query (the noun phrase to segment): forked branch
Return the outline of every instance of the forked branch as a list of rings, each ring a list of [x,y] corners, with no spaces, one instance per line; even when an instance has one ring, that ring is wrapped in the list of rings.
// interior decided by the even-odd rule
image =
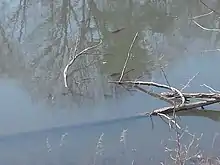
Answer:
[[[84,53],[101,45],[102,43],[102,39],[98,44],[88,47],[83,50],[82,51],[75,55],[74,56],[69,62],[66,66],[63,72],[64,84],[65,87],[68,88],[67,80],[68,74],[68,70],[69,68],[79,56],[83,55]]]

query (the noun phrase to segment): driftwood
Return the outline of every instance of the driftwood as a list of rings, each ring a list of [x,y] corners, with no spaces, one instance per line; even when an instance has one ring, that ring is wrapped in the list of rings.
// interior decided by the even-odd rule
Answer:
[[[111,81],[108,83],[113,83],[127,85],[135,85],[133,86],[137,88],[138,87],[140,86],[138,85],[152,86],[165,89],[170,90],[176,94],[176,93],[180,96],[181,100],[181,104],[178,106],[183,106],[186,100],[185,99],[185,98],[181,92],[177,89],[173,87],[163,84],[161,84],[153,82],[137,81]],[[169,100],[168,98],[167,101]]]
[[[165,101],[170,104],[171,104],[171,106],[159,108],[160,109],[156,109],[151,112],[146,112],[139,115],[151,115],[155,116],[163,114],[167,115],[169,114],[192,110],[194,111],[196,110],[200,110],[197,108],[202,108],[203,110],[205,105],[206,106],[217,103],[220,103],[220,94],[218,93],[184,93],[177,89],[173,87],[166,85],[153,82],[135,81],[111,81],[108,83],[113,83],[121,85],[134,85],[132,86],[142,92],[146,93],[161,100]],[[156,93],[147,90],[142,87],[140,86],[153,86],[159,88],[167,89],[171,91],[171,92]]]
[[[168,107],[164,107],[159,109],[157,109],[150,113],[145,113],[148,114],[153,115],[157,115],[159,113],[168,114],[173,113],[174,109],[176,113],[177,112],[183,111],[190,110],[197,108],[206,106],[220,102],[220,100],[212,99],[209,100],[201,101],[185,104],[182,106],[176,107],[172,106]]]
[[[182,92],[198,74],[198,73],[190,79],[186,85],[180,90],[174,87],[170,86],[165,73],[161,66],[161,69],[163,72],[164,77],[168,85],[156,83],[157,82],[135,81],[125,81],[124,82],[123,77],[125,74],[128,62],[131,52],[139,33],[137,32],[133,38],[127,54],[127,57],[122,70],[121,75],[118,81],[111,81],[108,83],[113,83],[118,85],[129,86],[133,86],[134,88],[151,96],[164,101],[171,105],[172,106],[160,108],[152,111],[153,112],[148,112],[141,114],[139,114],[139,116],[150,115],[157,115],[162,116],[168,119],[174,121],[166,115],[172,113],[174,117],[176,113],[191,110],[198,110],[198,108],[200,108],[204,109],[204,106],[206,106],[220,102],[220,92],[219,92],[204,84],[202,85],[208,88],[211,92],[212,93],[184,93]],[[158,93],[153,92],[145,89],[140,86],[151,86],[163,89],[170,90],[170,92]]]
[[[185,98],[205,98],[203,99],[209,98],[220,99],[220,94],[218,93],[182,93]],[[173,93],[169,92],[163,92],[165,93],[161,93],[161,95],[172,98],[173,97],[177,97],[175,98],[179,97]]]

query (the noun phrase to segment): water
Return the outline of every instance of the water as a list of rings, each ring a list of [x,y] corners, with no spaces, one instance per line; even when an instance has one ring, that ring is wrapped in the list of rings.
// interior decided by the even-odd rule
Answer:
[[[208,92],[208,89],[201,85],[206,84],[218,90],[220,81],[218,74],[219,66],[219,35],[218,31],[205,30],[193,23],[189,18],[211,12],[204,4],[194,1],[129,1],[87,1],[83,0],[75,1],[37,1],[33,0],[25,1],[5,1],[1,0],[0,32],[0,103],[1,107],[0,116],[0,164],[119,164],[146,164],[156,164],[166,160],[170,163],[169,154],[165,152],[165,146],[175,149],[176,145],[168,139],[176,134],[169,130],[169,126],[158,117],[153,117],[153,126],[150,117],[125,119],[141,112],[148,112],[167,105],[166,104],[141,92],[133,91],[129,92],[123,88],[108,83],[108,80],[114,80],[120,77],[120,73],[126,60],[129,47],[135,34],[139,32],[138,38],[133,45],[131,58],[128,63],[127,70],[131,70],[124,79],[138,79],[166,83],[160,67],[161,65],[171,86],[181,89],[195,74],[196,76],[184,92]],[[190,133],[195,134],[197,138],[204,134],[198,144],[204,155],[213,156],[219,155],[219,140],[218,133],[220,116],[218,112],[219,104],[206,108],[212,110],[205,113],[182,113],[180,124],[182,128],[187,127]],[[76,43],[78,39],[77,53],[87,47],[98,43],[100,38],[104,39],[102,46],[92,50],[76,59],[73,64],[69,67],[67,79],[69,90],[64,87],[63,70],[74,53]],[[218,28],[219,20],[216,9],[215,12],[204,17],[195,20],[206,28]],[[103,144],[98,148],[103,155],[96,155],[97,143],[103,132]],[[219,5],[219,1],[203,1],[210,7],[217,9]],[[185,133],[181,142],[186,145],[190,143],[192,136]],[[122,140],[122,130],[127,130],[126,140]],[[192,147],[189,154],[193,155],[198,151]],[[125,120],[113,121],[120,118]]]

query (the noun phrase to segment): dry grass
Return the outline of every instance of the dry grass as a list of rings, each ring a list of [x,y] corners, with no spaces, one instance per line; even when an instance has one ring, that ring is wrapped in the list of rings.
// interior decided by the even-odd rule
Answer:
[[[220,158],[218,157],[209,155],[204,151],[200,148],[200,141],[203,135],[203,134],[197,136],[193,134],[191,134],[188,130],[188,128],[185,128],[180,131],[177,132],[174,128],[173,130],[175,134],[175,137],[171,136],[170,139],[165,140],[163,144],[161,145],[164,145],[164,151],[159,151],[162,152],[157,154],[162,154],[165,150],[165,152],[167,159],[163,161],[160,162],[161,165],[220,165]],[[135,152],[137,151],[136,149],[132,149],[133,156],[130,158],[126,157],[126,153],[129,149],[127,148],[128,140],[127,142],[128,130],[126,130],[128,129],[122,130],[119,140],[120,143],[122,148],[122,153],[116,157],[105,157],[104,134],[103,132],[98,139],[97,145],[96,145],[94,158],[93,163],[93,165],[116,165],[129,164],[133,165],[138,164],[147,164],[145,163],[137,163],[136,156]],[[212,147],[214,147],[217,136],[213,137],[213,142]],[[127,161],[129,160],[130,162]]]

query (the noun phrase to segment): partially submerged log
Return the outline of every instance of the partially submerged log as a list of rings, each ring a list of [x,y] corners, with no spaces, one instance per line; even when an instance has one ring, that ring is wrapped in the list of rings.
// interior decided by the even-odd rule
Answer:
[[[220,99],[220,94],[218,93],[182,93],[185,98],[206,98],[204,99],[208,98],[211,98]],[[165,96],[169,98],[175,97],[178,98],[180,97],[175,94],[171,92],[164,92],[160,94],[164,96]]]
[[[134,87],[134,88],[151,96],[164,101],[171,105],[172,106],[160,108],[152,111],[153,112],[148,112],[140,114],[135,117],[140,117],[148,115],[153,116],[151,115],[157,116],[164,117],[173,123],[179,128],[180,128],[176,121],[169,117],[168,114],[173,114],[173,118],[177,112],[178,112],[194,110],[200,108],[204,109],[204,106],[206,106],[220,102],[220,91],[215,90],[212,88],[204,84],[202,85],[207,87],[213,93],[183,93],[182,90],[184,90],[195,77],[196,75],[191,79],[188,82],[180,91],[176,88],[171,86],[170,85],[162,68],[160,69],[163,71],[164,77],[165,78],[168,85],[156,83],[157,82],[137,81],[124,81],[123,77],[124,77],[128,62],[130,58],[131,52],[131,50],[137,38],[139,33],[137,32],[133,38],[132,42],[129,48],[127,55],[120,77],[118,81],[111,81],[108,83],[112,83],[125,86],[125,85]],[[140,86],[151,86],[167,90],[170,90],[170,92],[161,93],[157,93],[147,90]],[[197,101],[191,101],[193,97]]]
[[[174,111],[177,112],[183,111],[190,110],[197,108],[198,108],[206,106],[220,102],[220,100],[216,99],[211,99],[209,100],[201,101],[185,104],[184,105],[175,107],[176,106],[165,107],[158,109],[157,109],[152,112],[147,114],[153,115],[157,115],[159,113],[166,114],[170,114],[174,112]]]
[[[194,109],[202,108],[203,110],[204,106],[206,106],[217,103],[220,103],[220,94],[218,93],[184,93],[177,89],[173,87],[166,85],[153,82],[135,81],[112,81],[109,83],[114,83],[120,85],[134,85],[132,86],[142,92],[146,93],[161,100],[165,101],[170,104],[171,104],[171,106],[159,108],[152,111],[153,112],[147,112],[143,114],[147,115],[151,115],[155,116],[159,114],[170,114],[179,112],[184,111],[186,111]],[[145,89],[140,85],[145,86],[154,86],[154,87],[166,89],[172,91],[170,92],[156,93]],[[193,99],[192,98],[197,101],[193,101],[189,99]]]

